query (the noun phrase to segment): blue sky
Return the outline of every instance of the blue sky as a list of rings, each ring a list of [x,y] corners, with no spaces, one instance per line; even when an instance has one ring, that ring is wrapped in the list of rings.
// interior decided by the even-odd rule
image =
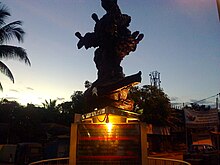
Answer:
[[[138,30],[144,33],[145,37],[138,46],[136,51],[125,57],[122,63],[125,75],[130,75],[142,70],[142,82],[140,86],[150,84],[149,73],[156,70],[161,73],[161,86],[173,103],[186,103],[202,99],[216,94],[220,92],[220,78],[219,74],[220,68],[220,24],[217,11],[216,0],[118,0],[121,11],[131,16],[132,20],[129,28],[132,32]],[[41,105],[47,99],[56,99],[60,102],[69,101],[74,91],[79,90],[85,91],[84,83],[87,79],[92,82],[96,80],[97,71],[93,59],[93,55],[94,49],[87,50],[83,49],[78,50],[76,46],[78,40],[73,34],[78,31],[83,35],[87,32],[92,32],[94,27],[94,22],[91,18],[91,13],[97,13],[100,18],[106,13],[100,5],[100,0],[2,0],[3,4],[7,5],[12,16],[8,19],[8,23],[18,19],[23,21],[23,28],[26,33],[23,44],[12,42],[8,44],[18,45],[26,49],[29,58],[33,66],[30,67],[18,61],[3,60],[11,70],[15,78],[14,85],[5,75],[0,75],[1,81],[4,91],[0,93],[0,97],[15,100],[23,104],[30,103]],[[215,97],[206,101],[211,102],[215,102]]]

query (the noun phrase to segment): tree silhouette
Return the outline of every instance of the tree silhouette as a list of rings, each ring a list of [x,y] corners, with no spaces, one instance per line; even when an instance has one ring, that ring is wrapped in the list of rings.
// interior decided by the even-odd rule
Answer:
[[[56,111],[57,110],[56,101],[58,100],[52,100],[50,99],[49,101],[45,100],[45,103],[41,103],[43,104],[44,108],[50,111]]]
[[[85,113],[85,100],[84,95],[82,91],[76,91],[72,94],[74,95],[71,95],[72,103],[72,107],[74,111],[74,113],[78,113],[81,114]]]
[[[89,81],[87,79],[84,83],[85,88],[90,88],[92,85],[93,84]]]
[[[20,21],[16,21],[6,24],[5,20],[10,14],[7,7],[0,2],[0,58],[3,59],[17,59],[25,62],[25,64],[31,65],[26,52],[24,48],[9,45],[6,43],[13,39],[17,39],[19,43],[20,42],[23,42],[23,37],[25,33],[21,27],[22,26],[22,22]],[[8,77],[9,77],[12,82],[14,83],[14,78],[12,73],[8,67],[1,61],[0,62],[0,71]],[[0,84],[0,90],[3,90],[1,83]]]
[[[140,88],[136,87],[134,88],[130,91],[130,97],[134,100],[135,104],[136,111],[141,110],[142,113],[141,120],[150,124],[158,125],[159,126],[163,126],[170,125],[170,118],[172,117],[172,113],[171,108],[170,101],[168,97],[162,90],[150,85],[146,85]]]

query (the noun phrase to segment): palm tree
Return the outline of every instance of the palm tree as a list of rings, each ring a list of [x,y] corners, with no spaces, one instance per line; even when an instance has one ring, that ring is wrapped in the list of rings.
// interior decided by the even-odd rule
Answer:
[[[16,21],[6,24],[5,20],[6,20],[7,17],[11,16],[9,12],[7,7],[0,2],[0,58],[3,59],[17,59],[21,61],[25,62],[25,64],[31,65],[26,52],[24,48],[8,45],[7,43],[13,39],[17,39],[19,43],[20,42],[23,42],[23,37],[25,33],[21,27],[22,26],[22,22],[20,21]],[[14,78],[11,71],[10,70],[1,60],[0,62],[0,71],[8,77],[9,77],[12,82],[14,83]],[[3,90],[1,83],[0,84],[0,90]]]
[[[52,100],[50,99],[49,101],[45,100],[45,103],[42,103],[44,108],[51,111],[56,111],[57,110],[56,101],[58,100]]]

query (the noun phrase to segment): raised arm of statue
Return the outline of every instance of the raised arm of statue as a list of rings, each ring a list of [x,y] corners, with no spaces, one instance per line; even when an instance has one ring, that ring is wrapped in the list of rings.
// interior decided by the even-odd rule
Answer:
[[[82,37],[82,36],[78,31],[77,33],[76,31],[75,36],[79,38],[81,40],[79,40],[77,45],[78,49],[81,49],[83,46],[87,49],[93,47],[97,47],[98,45],[98,43],[96,37],[94,33],[86,33],[84,37]]]

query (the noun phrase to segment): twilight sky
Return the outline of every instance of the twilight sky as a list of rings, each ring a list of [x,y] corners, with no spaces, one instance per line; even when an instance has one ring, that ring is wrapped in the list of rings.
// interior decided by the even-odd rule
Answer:
[[[172,103],[187,103],[203,99],[216,94],[220,93],[220,78],[219,74],[220,68],[220,24],[217,11],[216,0],[118,0],[121,11],[131,16],[132,20],[129,28],[132,32],[138,30],[144,33],[145,37],[138,46],[136,51],[125,57],[122,63],[125,75],[130,75],[142,70],[142,82],[140,86],[150,84],[149,73],[156,70],[161,73],[161,86],[170,99]],[[0,98],[6,98],[10,100],[15,100],[22,104],[31,103],[41,105],[47,99],[57,99],[59,103],[70,100],[70,96],[77,90],[85,91],[84,83],[87,79],[92,82],[96,80],[97,71],[93,59],[94,48],[88,50],[82,49],[78,50],[76,46],[78,40],[73,34],[78,31],[83,35],[87,32],[92,32],[94,27],[94,22],[91,18],[91,13],[97,13],[100,19],[105,13],[100,3],[101,0],[1,0],[9,9],[11,16],[7,21],[8,23],[17,20],[23,20],[23,28],[26,33],[23,44],[12,42],[8,44],[21,46],[26,49],[29,58],[32,64],[31,68],[20,61],[10,60],[3,60],[11,70],[15,78],[14,85],[8,78],[1,74],[0,77],[4,91],[0,93]],[[215,97],[205,101],[210,102],[215,102]]]

